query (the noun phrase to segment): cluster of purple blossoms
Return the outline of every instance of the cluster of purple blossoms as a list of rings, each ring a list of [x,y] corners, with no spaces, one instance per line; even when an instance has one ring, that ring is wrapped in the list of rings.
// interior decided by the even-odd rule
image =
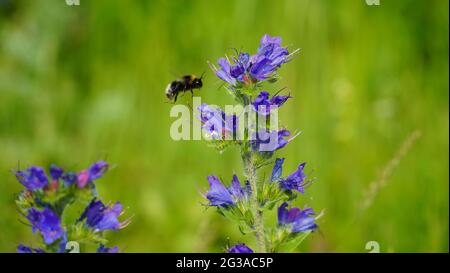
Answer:
[[[17,252],[24,253],[36,253],[45,252],[45,249],[52,252],[66,252],[66,244],[73,230],[80,223],[85,219],[85,225],[84,229],[88,240],[90,231],[94,233],[105,230],[119,230],[127,225],[131,222],[127,220],[121,222],[117,219],[122,214],[123,206],[118,202],[111,206],[105,205],[99,200],[97,200],[97,194],[93,181],[102,177],[109,167],[108,163],[102,161],[98,161],[86,169],[79,172],[66,172],[61,168],[51,164],[48,177],[43,168],[35,166],[30,167],[25,170],[19,170],[15,172],[18,181],[27,188],[20,193],[16,202],[19,209],[31,225],[33,233],[39,232],[43,240],[44,248],[34,248],[19,244],[17,248]],[[92,200],[76,223],[63,223],[61,216],[66,207],[77,201],[77,197],[82,195]],[[101,244],[97,252],[119,252],[117,247],[109,248]]]
[[[246,85],[267,79],[272,77],[275,71],[283,64],[290,60],[290,54],[287,48],[281,46],[281,37],[271,37],[268,35],[264,35],[262,39],[257,53],[251,56],[248,53],[240,52],[237,57],[233,57],[233,62],[226,58],[222,58],[217,61],[220,68],[213,67],[216,75],[221,79],[233,87],[238,87],[241,85]]]
[[[79,188],[84,188],[93,181],[102,177],[104,173],[108,170],[109,164],[103,161],[99,161],[91,165],[89,169],[83,170],[78,173],[72,172],[66,172],[61,168],[55,165],[51,165],[49,169],[50,177],[51,179],[47,176],[43,168],[36,166],[29,167],[25,170],[16,171],[16,176],[19,182],[23,185],[30,191],[36,191],[42,189],[46,190],[50,189],[55,190],[58,188],[60,179],[64,182],[64,186],[68,187],[73,184],[76,183]]]

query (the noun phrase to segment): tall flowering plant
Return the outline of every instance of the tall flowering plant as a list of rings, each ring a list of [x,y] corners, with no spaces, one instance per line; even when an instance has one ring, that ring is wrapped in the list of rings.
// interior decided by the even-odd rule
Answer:
[[[311,208],[299,208],[291,205],[312,181],[308,179],[304,171],[307,163],[302,163],[290,174],[284,176],[282,170],[285,159],[275,157],[275,153],[286,146],[297,136],[286,129],[279,129],[277,118],[278,108],[282,107],[291,97],[290,95],[271,94],[266,88],[278,79],[277,71],[284,64],[290,61],[298,51],[289,52],[288,48],[281,45],[281,38],[264,35],[256,54],[252,55],[242,52],[218,60],[218,65],[211,65],[214,72],[224,82],[228,91],[242,107],[243,111],[236,114],[229,114],[216,107],[204,104],[198,108],[203,131],[220,151],[231,145],[239,147],[243,165],[243,184],[236,174],[232,176],[231,182],[228,187],[215,174],[207,177],[211,189],[204,194],[210,205],[216,207],[219,213],[238,223],[240,231],[244,234],[254,234],[257,244],[255,252],[284,252],[293,250],[312,232],[318,228],[316,221],[318,217]],[[242,243],[228,248],[229,253],[252,253],[253,249]],[[266,214],[277,207],[278,224],[266,226]],[[271,175],[261,177],[262,167],[272,165]]]
[[[51,165],[47,174],[43,168],[35,166],[22,170],[15,171],[16,178],[26,188],[16,197],[16,204],[19,212],[23,218],[23,222],[31,226],[32,232],[40,235],[42,243],[34,247],[19,244],[16,252],[25,253],[41,253],[46,252],[61,253],[73,251],[72,247],[79,246],[83,244],[90,245],[96,248],[98,252],[107,252],[111,253],[119,251],[118,247],[106,247],[107,241],[105,234],[105,230],[118,230],[124,228],[130,223],[130,219],[120,221],[119,217],[123,212],[123,207],[119,201],[113,204],[106,204],[99,200],[94,181],[102,177],[109,168],[109,164],[103,161],[98,161],[88,168],[78,172],[65,171],[57,166]]]

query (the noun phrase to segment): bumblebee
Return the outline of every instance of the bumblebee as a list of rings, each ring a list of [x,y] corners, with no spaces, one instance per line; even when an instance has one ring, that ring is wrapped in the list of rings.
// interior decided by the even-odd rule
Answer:
[[[193,89],[200,89],[203,85],[202,81],[203,75],[199,78],[194,75],[185,75],[179,79],[175,80],[168,84],[165,93],[168,99],[174,102],[175,103],[179,94],[183,92],[190,91],[193,96]]]

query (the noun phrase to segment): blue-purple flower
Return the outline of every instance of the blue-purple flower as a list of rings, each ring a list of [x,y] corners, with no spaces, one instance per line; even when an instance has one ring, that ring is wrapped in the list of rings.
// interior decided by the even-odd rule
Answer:
[[[275,181],[279,183],[280,188],[287,190],[296,190],[300,192],[300,193],[304,193],[304,189],[305,183],[304,183],[306,176],[303,170],[306,164],[304,163],[300,164],[294,172],[285,178],[281,178],[282,170],[282,165],[284,162],[284,158],[277,158],[274,167],[272,171],[271,181],[273,182]]]
[[[213,66],[215,73],[218,77],[232,86],[236,86],[238,82],[239,83],[247,83],[250,81],[250,77],[248,75],[248,70],[251,64],[250,61],[250,55],[247,53],[240,52],[237,58],[233,58],[234,63],[231,63],[228,59],[224,58],[220,58],[218,61],[219,69]]]
[[[105,247],[102,243],[97,250],[97,253],[117,253],[119,252],[119,248],[118,246],[110,247],[112,248]]]
[[[288,144],[293,138],[287,139],[291,134],[287,129],[269,131],[268,129],[263,129],[253,134],[253,140],[251,140],[251,144],[254,150],[262,152],[273,152],[282,148]]]
[[[224,139],[228,138],[233,139],[234,134],[237,132],[237,125],[238,121],[236,115],[226,115],[220,108],[211,106],[206,104],[203,104],[197,108],[200,112],[199,120],[202,122],[202,129],[210,135],[212,139]]]
[[[300,208],[294,207],[290,209],[287,209],[288,204],[285,201],[278,209],[278,225],[285,226],[289,227],[292,233],[304,232],[317,229],[317,225],[315,223],[315,218],[311,216],[315,214],[311,208],[306,208],[302,211]]]
[[[108,169],[109,168],[109,164],[104,161],[99,161],[91,165],[89,169],[80,171],[77,177],[77,183],[78,187],[83,188],[89,183],[93,181],[94,180],[101,178]]]
[[[118,201],[113,205],[107,205],[103,204],[100,200],[93,199],[80,217],[79,221],[86,219],[86,225],[95,230],[117,230],[126,227],[130,222],[130,220],[126,220],[122,222],[119,221],[118,218],[122,213],[123,207]]]
[[[238,244],[232,247],[227,250],[228,253],[253,253],[253,250],[244,244],[242,243],[243,244]]]
[[[66,186],[69,186],[77,182],[78,178],[77,174],[74,172],[65,172],[61,177],[61,178]]]
[[[259,80],[263,80],[271,76],[283,63],[287,62],[287,58],[289,54],[287,48],[281,46],[281,37],[271,37],[267,34],[261,39],[261,43],[257,54],[251,57],[250,61],[252,64],[249,71],[252,78]]]
[[[57,180],[62,177],[63,173],[64,173],[63,169],[53,164],[52,164],[49,169],[50,175],[53,180]]]
[[[261,91],[257,97],[255,99],[252,104],[254,110],[260,114],[266,116],[270,114],[271,110],[273,110],[283,105],[290,97],[291,96],[277,95],[272,96],[269,100],[269,93],[265,91]]]
[[[238,64],[234,65],[230,64],[228,60],[224,58],[220,58],[218,61],[218,64],[220,68],[215,70],[215,74],[221,79],[229,84],[233,86],[236,85],[237,81],[244,76],[246,71],[245,70],[242,66]]]
[[[274,181],[278,181],[282,174],[282,166],[284,162],[284,158],[277,158],[275,161],[275,163],[272,172],[271,179],[272,183]]]
[[[67,231],[65,232],[64,232],[58,244],[59,244],[59,248],[57,252],[60,253],[66,253],[66,248],[68,241],[68,235]]]
[[[62,176],[64,172],[63,169],[53,164],[52,164],[49,169],[50,175],[51,180],[48,188],[52,190],[56,190],[58,188],[59,184],[59,180]]]
[[[267,34],[262,37],[257,54],[251,56],[247,53],[241,52],[238,56],[233,58],[233,62],[231,62],[226,58],[220,58],[218,61],[219,68],[213,67],[214,72],[218,77],[232,86],[236,86],[240,83],[249,83],[270,78],[275,71],[284,63],[288,61],[289,53],[286,47],[281,46],[281,37],[271,37]]]
[[[58,215],[48,208],[44,208],[41,212],[35,208],[28,209],[28,214],[26,217],[31,224],[33,233],[39,230],[46,244],[51,244],[58,239],[63,235],[63,229],[61,225],[61,221]]]
[[[19,244],[16,249],[17,253],[45,253],[45,251],[41,248],[33,248],[26,246],[22,244]]]
[[[46,176],[44,169],[40,168],[42,167],[33,166],[28,168],[28,169],[24,171],[20,171],[20,170],[16,172],[16,176],[19,182],[23,185],[29,190],[31,191],[35,191],[43,188],[47,186],[49,182],[47,175]]]
[[[241,187],[241,183],[236,175],[234,175],[231,183],[230,187],[226,188],[217,176],[208,176],[208,181],[210,185],[210,190],[206,193],[206,197],[210,202],[210,206],[226,207],[234,205],[240,200],[248,199],[251,193],[250,185],[247,181],[245,187]]]

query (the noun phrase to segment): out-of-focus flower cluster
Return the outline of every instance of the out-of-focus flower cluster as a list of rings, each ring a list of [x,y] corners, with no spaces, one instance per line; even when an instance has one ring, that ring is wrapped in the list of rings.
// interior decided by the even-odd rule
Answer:
[[[25,253],[32,253],[49,252],[64,253],[70,250],[67,246],[68,242],[73,241],[80,245],[85,243],[87,249],[94,247],[99,252],[106,252],[110,253],[119,251],[118,247],[109,248],[104,246],[107,242],[104,231],[109,230],[118,230],[124,228],[130,223],[129,219],[120,222],[119,217],[123,212],[123,207],[118,201],[114,204],[105,204],[99,200],[94,181],[101,178],[109,168],[109,164],[103,161],[98,161],[86,169],[77,172],[65,171],[56,165],[51,165],[47,174],[43,168],[35,166],[22,170],[15,171],[16,178],[25,188],[16,198],[17,207],[25,222],[31,226],[33,233],[39,234],[42,240],[38,247],[32,247],[19,244],[16,252]],[[79,216],[79,209],[83,211]]]

